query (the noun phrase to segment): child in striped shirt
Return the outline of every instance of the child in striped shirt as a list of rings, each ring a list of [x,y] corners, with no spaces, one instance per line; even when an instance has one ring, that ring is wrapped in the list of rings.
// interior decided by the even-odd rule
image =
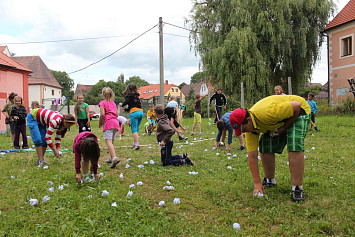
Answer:
[[[59,154],[61,138],[64,137],[66,132],[69,127],[75,124],[75,120],[74,116],[70,114],[62,115],[61,113],[52,111],[48,109],[40,108],[36,108],[31,111],[27,116],[27,122],[31,135],[33,141],[35,145],[38,158],[38,164],[37,168],[40,168],[44,163],[44,155],[48,146],[52,149],[55,156],[59,158],[61,155]],[[51,138],[56,128],[55,147],[54,146]]]

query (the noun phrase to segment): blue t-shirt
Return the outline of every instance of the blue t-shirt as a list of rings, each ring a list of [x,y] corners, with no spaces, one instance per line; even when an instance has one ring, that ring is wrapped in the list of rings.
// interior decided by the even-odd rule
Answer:
[[[167,105],[167,107],[177,107],[178,105],[179,104],[175,101],[170,101]]]
[[[316,113],[318,111],[317,108],[316,102],[313,100],[311,100],[311,101],[307,99],[307,102],[311,108],[311,112],[314,113]]]
[[[232,143],[233,133],[233,128],[230,123],[229,119],[232,112],[233,111],[231,111],[226,113],[222,116],[221,121],[222,119],[225,123],[225,127],[227,128],[228,132],[228,144],[230,144]],[[218,130],[217,137],[216,136],[216,141],[219,142],[221,138],[222,134],[222,131],[220,130]]]

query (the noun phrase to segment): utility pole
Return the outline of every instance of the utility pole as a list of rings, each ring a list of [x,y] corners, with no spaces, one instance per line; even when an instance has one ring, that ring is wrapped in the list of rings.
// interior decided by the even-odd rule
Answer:
[[[244,85],[242,81],[241,84],[241,108],[244,109]]]
[[[290,81],[292,81],[291,77],[288,77],[288,94],[291,95],[292,95],[292,82]]]
[[[159,17],[159,53],[160,71],[160,104],[164,105],[164,72],[163,55],[163,27],[162,22],[163,24],[162,17]]]

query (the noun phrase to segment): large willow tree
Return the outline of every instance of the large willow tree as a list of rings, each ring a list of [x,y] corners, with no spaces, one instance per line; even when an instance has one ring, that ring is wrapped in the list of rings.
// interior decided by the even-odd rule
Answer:
[[[201,57],[203,70],[212,76],[212,82],[220,85],[229,95],[240,93],[240,82],[245,82],[245,99],[251,103],[270,94],[274,85],[280,84],[282,78],[291,77],[294,94],[301,88],[310,77],[317,58],[322,41],[321,31],[325,28],[329,17],[333,12],[334,5],[332,0],[194,0],[194,5],[187,23],[193,30],[190,37],[195,50]]]

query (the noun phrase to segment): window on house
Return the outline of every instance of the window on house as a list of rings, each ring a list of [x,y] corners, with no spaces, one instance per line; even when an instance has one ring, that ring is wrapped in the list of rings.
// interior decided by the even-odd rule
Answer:
[[[172,87],[171,92],[174,92],[174,88],[173,89]]]
[[[52,90],[52,96],[54,96],[54,90]]]
[[[175,92],[178,92],[178,89],[175,89]]]
[[[349,37],[343,38],[342,41],[342,57],[352,55],[352,38],[351,36]]]

